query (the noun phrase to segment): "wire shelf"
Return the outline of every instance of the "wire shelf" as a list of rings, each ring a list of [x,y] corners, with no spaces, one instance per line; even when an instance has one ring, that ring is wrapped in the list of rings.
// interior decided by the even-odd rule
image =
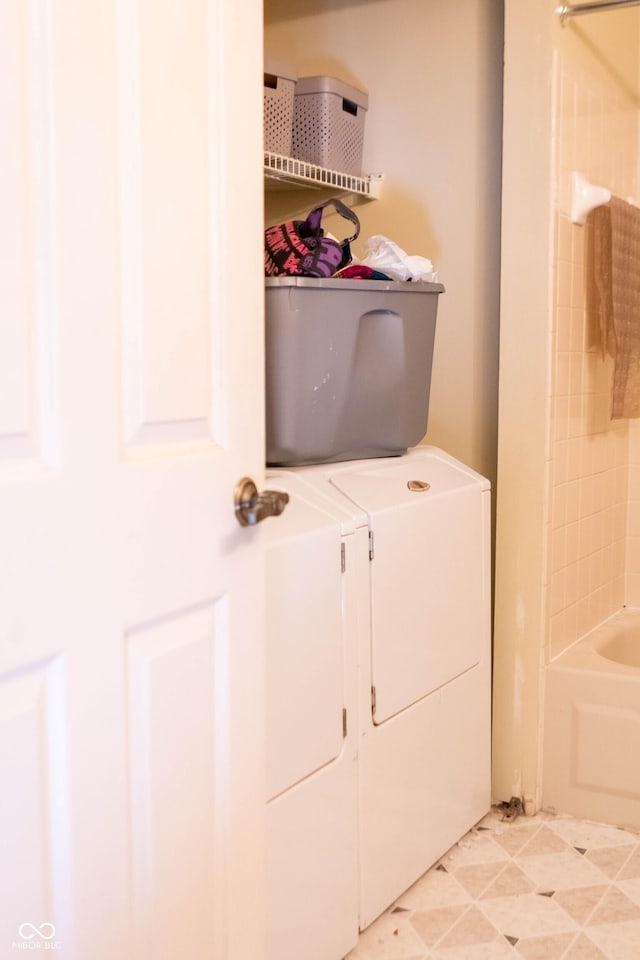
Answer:
[[[324,168],[309,162],[264,151],[264,175],[268,182],[267,189],[290,189],[294,186],[313,189],[330,188],[375,199],[379,197],[383,178],[381,174],[363,174],[359,176]]]

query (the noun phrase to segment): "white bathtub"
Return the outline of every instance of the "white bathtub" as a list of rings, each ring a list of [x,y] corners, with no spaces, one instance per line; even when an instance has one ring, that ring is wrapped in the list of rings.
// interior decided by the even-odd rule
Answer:
[[[549,664],[546,673],[543,762],[543,806],[578,817],[616,825],[640,828],[640,610],[625,608]]]

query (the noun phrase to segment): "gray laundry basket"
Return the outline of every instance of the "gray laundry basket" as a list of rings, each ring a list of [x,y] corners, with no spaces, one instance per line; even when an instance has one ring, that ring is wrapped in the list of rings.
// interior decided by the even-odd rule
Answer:
[[[266,279],[266,404],[267,464],[291,466],[397,455],[418,443],[426,434],[438,295],[445,289],[437,283],[284,277]]]

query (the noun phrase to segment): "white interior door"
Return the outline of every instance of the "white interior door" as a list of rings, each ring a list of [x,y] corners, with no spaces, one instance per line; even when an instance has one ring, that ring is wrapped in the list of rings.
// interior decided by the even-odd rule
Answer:
[[[241,529],[233,515],[232,490],[243,473],[261,483],[264,474],[261,241],[261,3],[253,0],[2,0],[0,7],[0,675],[0,956],[48,949],[67,960],[189,957],[258,960],[263,954],[263,572],[259,530]]]

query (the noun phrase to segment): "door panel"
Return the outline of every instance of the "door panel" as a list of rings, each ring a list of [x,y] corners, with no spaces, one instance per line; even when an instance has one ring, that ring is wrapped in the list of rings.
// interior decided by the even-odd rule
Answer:
[[[118,38],[118,123],[121,205],[121,262],[123,282],[124,413],[126,442],[145,445],[210,440],[211,378],[211,218],[216,198],[212,194],[214,168],[211,163],[208,136],[210,112],[208,5],[207,0],[181,5],[166,1],[161,3],[137,2],[121,4]]]
[[[10,0],[0,8],[0,42],[3,50],[0,65],[0,109],[2,116],[2,163],[0,179],[0,205],[3,212],[0,227],[0,254],[2,265],[0,289],[0,332],[3,348],[0,352],[0,476],[19,462],[23,473],[25,460],[53,459],[57,446],[55,387],[55,325],[53,321],[51,226],[51,104],[47,94],[51,73],[50,32],[46,18],[35,16],[34,4]]]
[[[216,718],[215,714],[216,646],[225,627],[218,622],[225,612],[217,610],[224,602],[180,612],[132,631],[127,635],[128,696],[132,837],[133,894],[140,939],[144,943],[145,931],[153,930],[154,956],[171,958],[192,951],[196,957],[201,939],[200,920],[208,913],[212,887],[212,875],[217,853],[214,841],[215,811]],[[197,845],[190,839],[197,835]]]
[[[0,795],[0,822],[12,828],[3,832],[3,862],[11,864],[29,864],[29,871],[0,871],[0,898],[3,921],[0,926],[0,933],[10,950],[17,933],[17,926],[13,929],[4,922],[7,917],[50,917],[69,896],[68,863],[64,855],[65,820],[69,817],[68,793],[65,788],[64,672],[59,658],[7,678],[0,686],[0,762],[3,773],[3,789]]]

